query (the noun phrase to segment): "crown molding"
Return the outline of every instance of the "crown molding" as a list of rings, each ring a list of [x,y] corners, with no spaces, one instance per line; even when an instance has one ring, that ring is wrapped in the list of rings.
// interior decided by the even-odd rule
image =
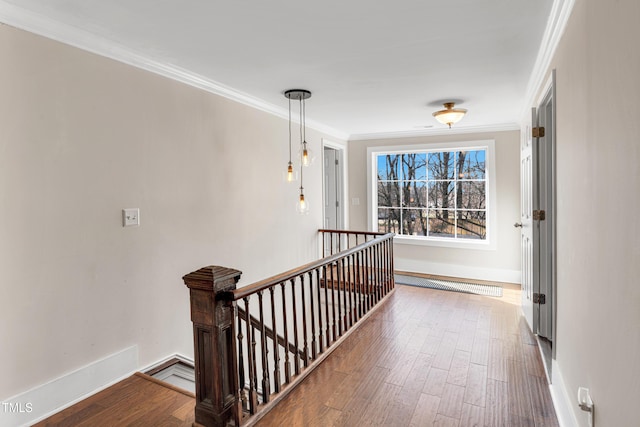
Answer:
[[[407,138],[429,136],[450,135],[480,133],[484,133],[508,131],[520,130],[520,126],[516,123],[507,123],[503,124],[464,127],[442,128],[427,129],[373,133],[359,134],[353,134],[349,137],[349,141],[387,139]]]
[[[521,117],[525,120],[529,117],[531,107],[533,107],[538,90],[539,91],[547,77],[547,72],[559,43],[563,35],[568,22],[576,0],[554,0],[551,11],[543,37],[527,87],[525,95],[525,101]]]
[[[123,45],[76,27],[53,20],[48,17],[0,0],[0,22],[77,48],[86,51],[165,77],[254,108],[281,118],[288,120],[288,109],[273,104],[243,92],[237,90],[218,82],[175,65],[158,61]],[[337,139],[347,141],[349,134],[311,119],[306,119],[307,127]]]

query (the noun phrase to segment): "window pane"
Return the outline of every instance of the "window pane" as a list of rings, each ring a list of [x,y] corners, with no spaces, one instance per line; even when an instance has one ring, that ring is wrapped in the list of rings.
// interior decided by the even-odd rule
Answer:
[[[437,153],[428,153],[428,179],[433,180],[450,180],[454,179],[455,173],[455,166],[454,162],[455,158],[454,152],[437,152]]]
[[[485,179],[486,155],[485,150],[475,150],[471,151],[461,151],[457,153],[457,169],[458,179]]]
[[[403,222],[402,233],[403,235],[426,236],[427,234],[427,225],[426,210],[420,209],[404,209],[402,212],[402,224]]]
[[[393,154],[388,154],[384,155],[377,155],[377,175],[379,181],[390,180],[395,180],[399,179],[399,163],[401,156]]]
[[[400,231],[400,209],[394,209],[378,208],[378,231],[384,233],[393,232],[399,235]]]
[[[455,220],[453,211],[443,210],[429,210],[428,224],[429,230],[429,235],[433,237],[444,237],[453,238],[455,235]]]
[[[457,226],[457,237],[464,239],[486,239],[486,212],[482,211],[458,211]]]
[[[450,181],[442,181],[440,182],[429,182],[428,192],[429,191],[428,197],[429,197],[428,203],[430,208],[441,208],[446,209],[455,207],[455,184]]]
[[[427,176],[426,157],[426,153],[408,153],[402,155],[402,172],[403,174],[402,179],[407,180],[425,180]]]
[[[457,207],[460,209],[486,209],[485,198],[485,181],[463,181],[457,183]]]
[[[400,207],[401,202],[400,197],[400,183],[397,181],[384,181],[382,182],[378,182],[378,206],[383,207]]]
[[[426,182],[422,181],[402,181],[403,201],[403,207],[426,207],[427,199],[427,189]]]

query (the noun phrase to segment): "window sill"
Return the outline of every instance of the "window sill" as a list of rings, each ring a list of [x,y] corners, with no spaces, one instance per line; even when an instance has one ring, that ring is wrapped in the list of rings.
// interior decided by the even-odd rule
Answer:
[[[396,235],[394,238],[394,243],[406,245],[441,247],[460,249],[485,250],[496,250],[495,244],[493,244],[487,240],[459,240],[432,238],[417,237]]]

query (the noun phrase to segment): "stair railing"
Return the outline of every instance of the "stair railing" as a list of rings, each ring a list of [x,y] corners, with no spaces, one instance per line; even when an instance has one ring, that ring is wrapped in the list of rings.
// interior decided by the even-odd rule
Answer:
[[[205,426],[252,425],[309,374],[352,330],[357,323],[372,313],[372,309],[394,289],[393,262],[393,234],[328,230],[320,230],[325,258],[241,288],[235,288],[242,272],[224,267],[209,266],[184,276],[184,282],[190,288],[191,310],[194,332],[194,357],[196,373],[196,423]]]

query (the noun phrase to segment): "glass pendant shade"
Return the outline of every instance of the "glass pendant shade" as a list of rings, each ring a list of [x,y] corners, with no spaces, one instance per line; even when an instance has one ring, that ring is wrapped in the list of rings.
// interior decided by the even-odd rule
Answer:
[[[451,129],[451,125],[456,123],[462,119],[467,112],[467,109],[453,108],[456,103],[450,102],[444,104],[445,109],[433,113],[433,115],[440,123],[448,125]]]
[[[309,212],[309,204],[304,195],[302,191],[301,192],[297,204],[296,208],[298,213],[303,214],[308,214]]]
[[[283,177],[284,181],[288,183],[295,182],[298,180],[298,174],[297,170],[294,169],[293,166],[292,162],[289,162],[287,167],[287,171],[283,172]]]
[[[306,141],[304,141],[301,146],[300,155],[301,153],[301,162],[303,166],[307,167],[313,164],[315,160],[315,153],[311,149]]]

